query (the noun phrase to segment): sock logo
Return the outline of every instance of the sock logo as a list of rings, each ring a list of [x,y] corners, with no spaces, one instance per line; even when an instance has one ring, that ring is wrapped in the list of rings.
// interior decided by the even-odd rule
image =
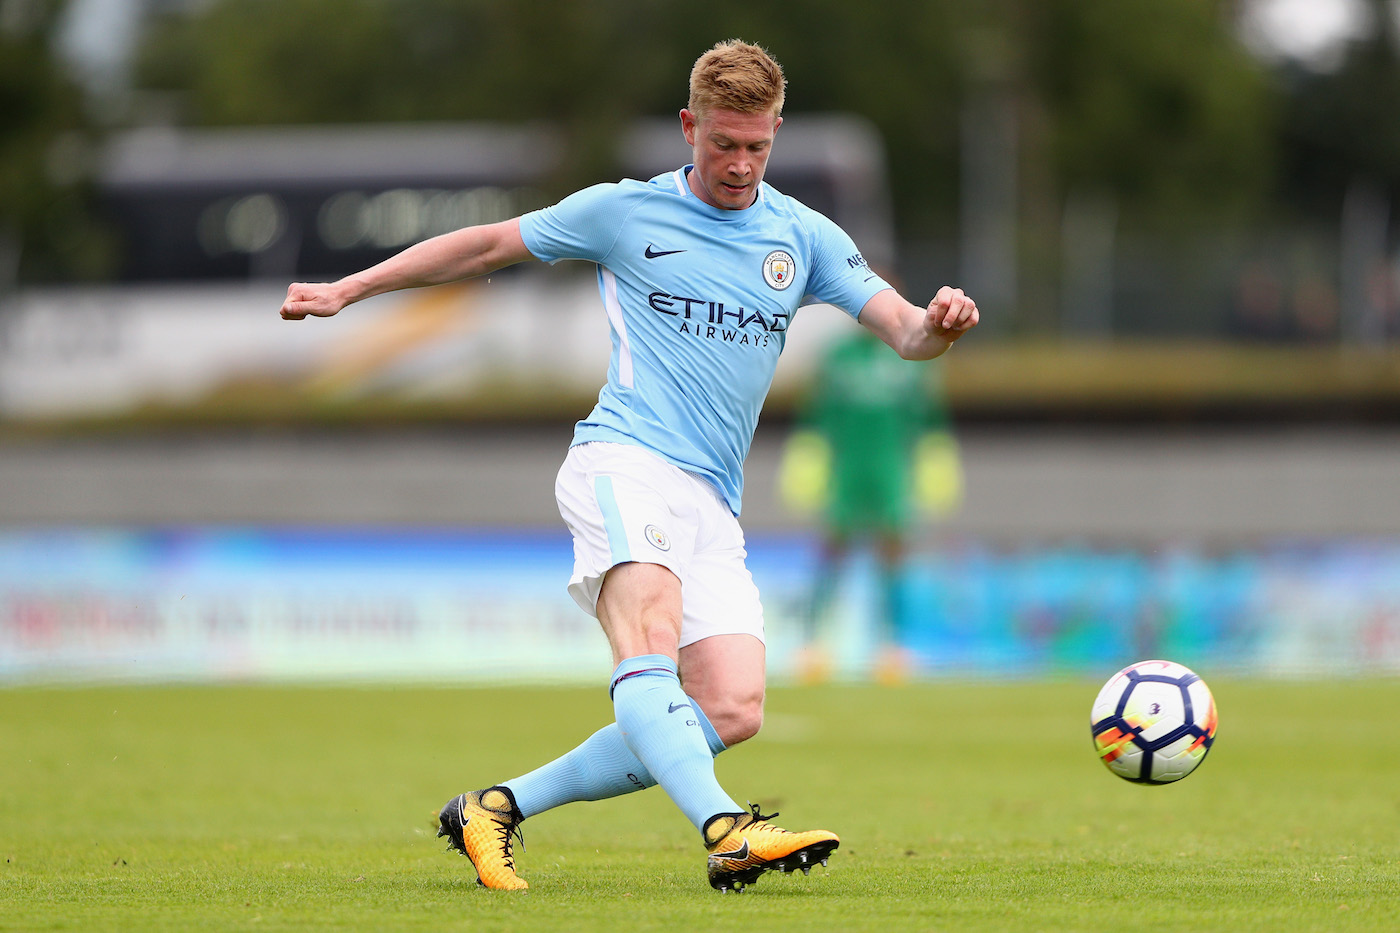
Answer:
[[[689,703],[683,703],[681,704],[668,704],[668,713],[673,713],[684,708],[690,708],[694,713],[694,707]],[[698,721],[694,719],[689,719],[685,721],[687,726],[698,726]]]

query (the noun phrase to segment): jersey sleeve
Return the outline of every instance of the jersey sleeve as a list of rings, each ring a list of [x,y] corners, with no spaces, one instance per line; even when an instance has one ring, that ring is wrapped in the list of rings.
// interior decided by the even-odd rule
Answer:
[[[809,277],[806,301],[810,303],[829,303],[842,309],[855,319],[870,298],[880,291],[892,287],[870,268],[849,235],[834,222],[819,213],[811,212],[808,227],[812,238],[812,272]]]
[[[625,219],[637,202],[621,185],[608,183],[591,186],[572,194],[550,207],[524,214],[520,220],[521,235],[527,248],[536,258],[552,264],[567,259],[587,260],[602,263],[616,241]]]

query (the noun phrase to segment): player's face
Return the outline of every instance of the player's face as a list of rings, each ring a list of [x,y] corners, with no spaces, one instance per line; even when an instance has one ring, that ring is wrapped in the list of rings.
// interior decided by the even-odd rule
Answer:
[[[686,141],[692,146],[694,167],[689,176],[689,184],[695,195],[708,204],[722,209],[741,210],[752,205],[757,195],[758,186],[763,177],[776,131],[783,119],[770,112],[752,114],[720,109],[714,109],[698,115],[685,108],[680,113]]]

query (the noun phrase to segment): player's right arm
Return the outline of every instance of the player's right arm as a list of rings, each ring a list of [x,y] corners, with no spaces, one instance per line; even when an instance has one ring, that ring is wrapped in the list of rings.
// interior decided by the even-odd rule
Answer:
[[[332,283],[292,283],[280,312],[283,319],[300,320],[309,316],[330,317],[354,302],[395,290],[448,283],[485,274],[532,257],[521,236],[519,218],[496,223],[467,227],[422,241],[376,265]]]

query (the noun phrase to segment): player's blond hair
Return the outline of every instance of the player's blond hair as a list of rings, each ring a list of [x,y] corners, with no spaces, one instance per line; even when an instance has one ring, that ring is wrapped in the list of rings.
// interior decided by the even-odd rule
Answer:
[[[688,109],[700,116],[713,109],[725,109],[747,114],[770,112],[776,117],[782,114],[786,83],[781,66],[761,47],[736,39],[730,39],[716,44],[696,61],[690,76]]]

